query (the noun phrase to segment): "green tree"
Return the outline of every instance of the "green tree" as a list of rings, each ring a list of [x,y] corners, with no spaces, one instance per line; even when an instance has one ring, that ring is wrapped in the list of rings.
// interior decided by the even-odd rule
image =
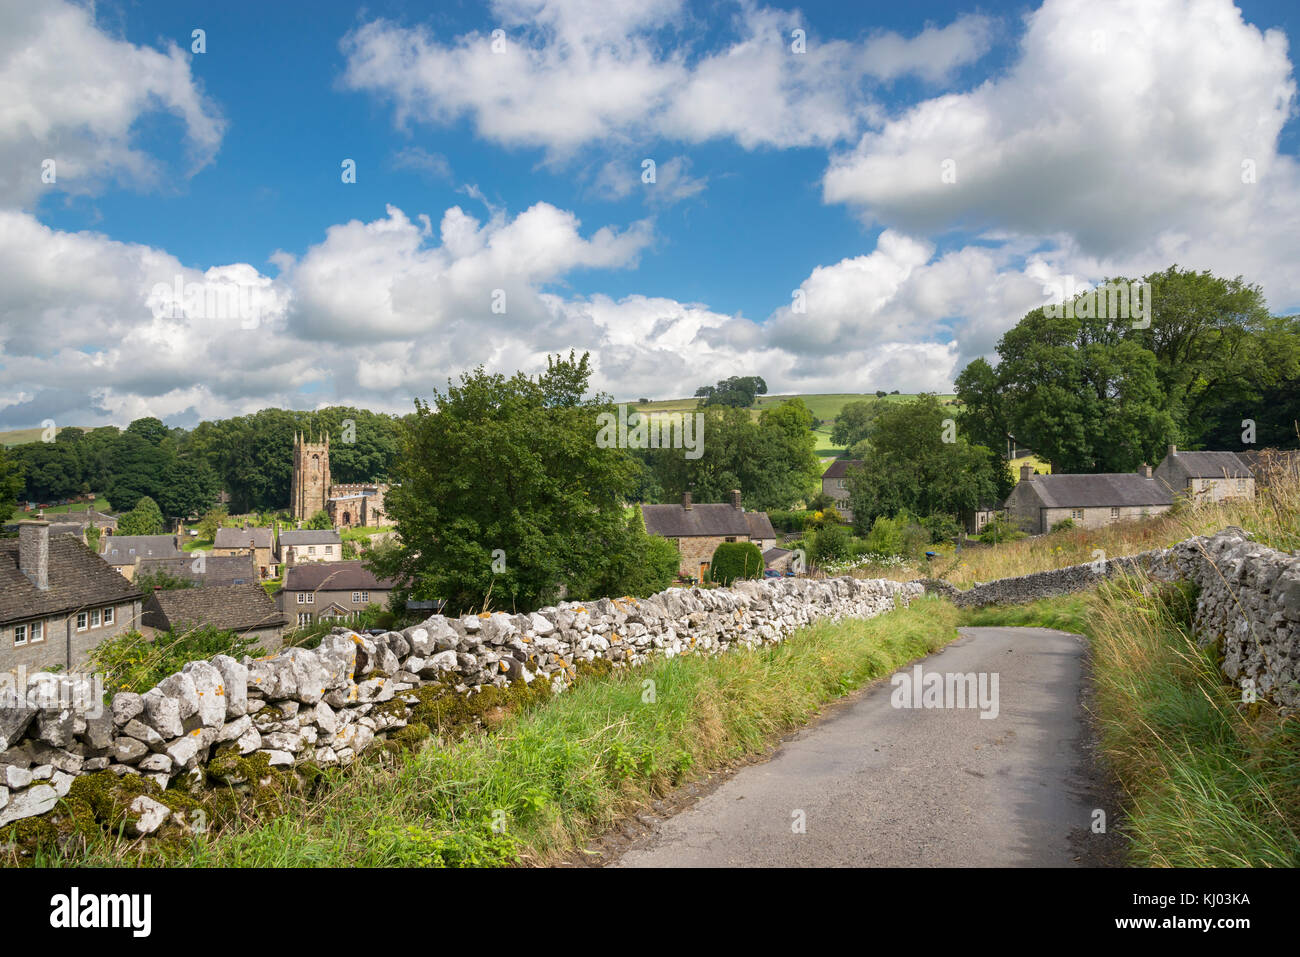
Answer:
[[[158,493],[158,505],[167,518],[186,519],[193,515],[201,514],[213,505],[219,492],[217,478],[202,458],[189,457],[174,461],[164,470]]]
[[[416,401],[416,415],[404,431],[392,489],[385,498],[389,516],[395,521],[404,548],[373,550],[370,565],[380,573],[398,578],[416,598],[445,598],[451,610],[474,609],[489,600],[495,607],[530,609],[554,600],[562,587],[575,597],[591,597],[591,589],[609,587],[609,572],[634,544],[633,528],[623,506],[635,483],[636,467],[624,450],[598,446],[599,413],[617,414],[607,396],[585,397],[591,357],[570,358],[551,357],[547,371],[535,379],[519,373],[509,378],[477,369],[426,402]]]
[[[327,512],[323,510],[318,510],[305,522],[303,527],[306,529],[319,530],[328,530],[334,527],[332,522]]]
[[[720,381],[714,386],[703,386],[696,390],[696,396],[704,399],[703,406],[724,406],[747,409],[752,406],[757,396],[767,394],[767,385],[761,376],[750,376],[740,377],[734,376]]]
[[[970,444],[950,418],[948,411],[934,395],[924,394],[914,400],[892,403],[878,416],[876,431],[868,447],[861,448],[862,466],[849,469],[846,480],[855,527],[864,535],[879,516],[893,516],[905,511],[915,515],[964,515],[997,497],[996,475],[1002,464],[997,454],[982,446]]]
[[[22,465],[0,445],[0,502],[8,507],[12,507],[24,485]]]
[[[846,403],[841,409],[835,420],[831,435],[832,444],[846,448],[853,446],[869,438],[873,430],[875,421],[883,403],[875,401],[862,400]]]
[[[128,431],[121,434],[114,450],[105,494],[112,509],[117,512],[131,511],[141,497],[149,497],[156,502],[162,487],[162,477],[172,461],[172,453],[154,444],[137,432]]]
[[[764,567],[764,563],[761,550],[753,542],[721,542],[715,549],[710,562],[709,577],[713,582],[726,586],[739,579],[748,579],[761,577]]]
[[[124,535],[154,535],[164,533],[164,521],[162,512],[154,500],[146,496],[142,496],[137,501],[133,509],[121,516],[119,520],[117,534]]]
[[[154,446],[160,446],[169,436],[169,430],[160,420],[154,417],[145,417],[132,421],[127,427],[126,432],[140,437]]]

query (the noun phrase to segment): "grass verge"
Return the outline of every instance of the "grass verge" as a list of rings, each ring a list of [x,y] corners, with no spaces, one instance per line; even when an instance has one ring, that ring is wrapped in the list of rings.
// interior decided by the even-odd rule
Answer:
[[[1300,715],[1283,716],[1267,702],[1243,703],[1242,693],[1223,678],[1218,648],[1198,648],[1191,632],[1196,597],[1189,586],[1157,583],[1138,577],[1106,582],[1094,594],[1050,599],[1027,605],[984,609],[962,613],[963,625],[1037,625],[1083,633],[1090,639],[1097,709],[1104,755],[1126,796],[1128,853],[1133,865],[1179,867],[1300,866]]]
[[[157,863],[190,866],[470,866],[547,863],[582,847],[621,818],[689,780],[767,749],[779,736],[806,723],[822,705],[939,648],[956,637],[957,610],[948,602],[927,596],[879,618],[812,625],[777,645],[713,657],[686,656],[582,680],[564,693],[507,715],[495,732],[477,731],[458,738],[437,735],[415,750],[396,753],[386,762],[364,759],[347,769],[326,772],[327,787],[315,789],[316,797],[288,796],[271,816],[246,820],[187,842],[134,842],[102,835],[74,853],[44,863],[103,865]]]

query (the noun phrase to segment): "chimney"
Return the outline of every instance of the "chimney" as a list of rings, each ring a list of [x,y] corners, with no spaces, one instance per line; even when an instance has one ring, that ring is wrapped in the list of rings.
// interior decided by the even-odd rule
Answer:
[[[683,493],[682,506],[685,510],[692,510],[691,492],[689,490]]]
[[[1020,481],[1030,481],[1034,473],[1034,470],[1032,466],[1028,464],[1023,464],[1020,468]]]
[[[1146,479],[1151,479],[1153,474],[1151,465],[1143,463],[1138,470],[1141,476]]]
[[[38,590],[45,591],[49,589],[48,571],[49,561],[49,523],[44,521],[25,521],[19,523],[19,569],[35,586]]]
[[[731,502],[734,509],[738,510],[742,510],[741,501],[741,492],[738,488],[731,490]]]
[[[1167,451],[1168,456],[1175,456],[1177,453],[1177,446],[1173,444],[1169,444]]]

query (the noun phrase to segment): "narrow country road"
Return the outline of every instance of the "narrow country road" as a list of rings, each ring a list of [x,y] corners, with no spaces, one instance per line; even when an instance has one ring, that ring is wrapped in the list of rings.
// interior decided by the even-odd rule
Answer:
[[[998,674],[998,714],[981,719],[979,707],[898,708],[891,705],[892,682],[880,681],[844,707],[786,740],[768,761],[744,767],[687,809],[654,825],[651,833],[621,854],[616,866],[1073,866],[1089,863],[1092,811],[1100,806],[1113,818],[1088,753],[1089,730],[1082,707],[1085,640],[1063,632],[1031,628],[963,628],[959,640],[920,662],[924,674]]]

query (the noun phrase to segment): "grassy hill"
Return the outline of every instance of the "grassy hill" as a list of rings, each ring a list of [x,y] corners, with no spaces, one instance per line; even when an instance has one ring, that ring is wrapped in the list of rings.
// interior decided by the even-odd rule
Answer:
[[[36,426],[36,428],[0,431],[0,446],[9,447],[41,440],[44,429]],[[62,431],[62,426],[55,431]]]

